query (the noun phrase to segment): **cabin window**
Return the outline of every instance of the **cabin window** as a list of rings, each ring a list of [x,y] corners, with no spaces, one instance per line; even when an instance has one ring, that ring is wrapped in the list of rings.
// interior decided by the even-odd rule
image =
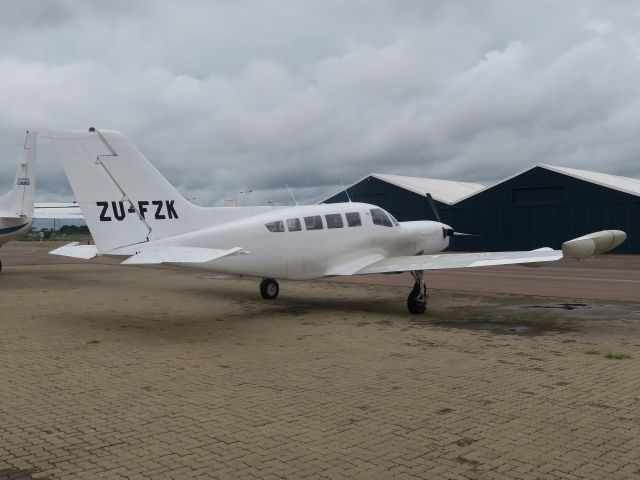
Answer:
[[[302,230],[301,223],[299,218],[292,218],[286,220],[289,232],[297,231],[301,231]]]
[[[283,221],[279,220],[280,221],[276,221],[265,224],[265,225],[270,232],[284,232],[285,230]]]
[[[323,229],[322,217],[318,215],[314,216],[304,217],[305,227],[306,225],[306,230],[318,230]]]
[[[328,229],[339,228],[343,228],[344,224],[343,223],[342,216],[339,214],[326,214],[325,217]]]
[[[382,209],[376,209],[378,208],[370,210],[372,218],[373,223],[376,225],[380,225],[388,227],[392,227],[393,225],[390,219]]]
[[[348,212],[345,214],[346,218],[348,227],[352,227],[361,226],[362,224],[360,214],[359,212]]]
[[[387,214],[391,219],[393,223],[396,227],[399,226],[399,222],[397,220],[393,215],[388,212],[386,212]]]

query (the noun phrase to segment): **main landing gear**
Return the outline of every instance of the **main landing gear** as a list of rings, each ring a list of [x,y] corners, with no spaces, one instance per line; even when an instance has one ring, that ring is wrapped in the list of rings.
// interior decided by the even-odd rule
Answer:
[[[408,297],[407,302],[408,309],[411,314],[422,314],[425,312],[427,300],[426,285],[423,279],[423,271],[412,271],[411,273],[415,281],[414,286]]]
[[[279,290],[279,286],[278,282],[274,279],[263,279],[260,284],[260,290],[261,296],[265,299],[269,300],[274,299],[278,296]]]
[[[410,313],[415,315],[424,313],[426,309],[427,299],[427,290],[425,282],[423,280],[423,271],[412,271],[411,273],[415,281],[413,288],[407,299],[407,306]],[[279,295],[279,285],[276,279],[264,278],[260,284],[260,292],[262,297],[267,300],[273,300]]]

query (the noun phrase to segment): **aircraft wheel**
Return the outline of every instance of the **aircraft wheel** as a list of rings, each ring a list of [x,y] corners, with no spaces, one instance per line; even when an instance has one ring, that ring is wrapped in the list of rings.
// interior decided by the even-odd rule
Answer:
[[[274,279],[263,279],[260,284],[260,290],[261,296],[265,299],[269,300],[274,299],[278,296],[279,290],[279,286],[278,282]]]
[[[415,284],[411,292],[408,297],[407,302],[407,306],[410,313],[416,315],[425,313],[427,300],[426,291],[426,285],[422,282]]]
[[[0,259],[0,273],[2,270],[2,263]]]

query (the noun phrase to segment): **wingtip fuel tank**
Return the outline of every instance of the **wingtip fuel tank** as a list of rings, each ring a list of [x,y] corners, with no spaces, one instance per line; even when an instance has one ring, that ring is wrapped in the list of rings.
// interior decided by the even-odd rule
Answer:
[[[585,235],[581,237],[567,241],[562,244],[563,257],[570,258],[580,259],[604,253],[613,249],[619,246],[626,240],[627,236],[624,231],[616,230],[605,230]]]

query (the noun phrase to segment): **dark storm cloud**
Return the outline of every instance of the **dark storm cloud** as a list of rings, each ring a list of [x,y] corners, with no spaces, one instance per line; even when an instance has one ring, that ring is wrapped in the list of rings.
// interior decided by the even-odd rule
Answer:
[[[4,32],[31,28],[36,29],[60,26],[65,23],[71,18],[72,14],[69,9],[67,2],[47,2],[36,0],[23,0],[19,2],[5,2],[2,6],[2,14],[0,17],[0,26]]]
[[[242,202],[289,201],[284,182],[302,198],[315,199],[368,173],[379,172],[490,182],[539,161],[640,177],[640,138],[636,133],[640,112],[640,8],[634,2],[542,1],[398,2],[170,1],[121,2],[10,2],[0,19],[0,174],[9,183],[26,129],[103,127],[124,130],[185,195],[204,205],[219,202],[249,187],[254,192],[240,196]],[[71,195],[48,144],[42,139],[39,198],[62,199]]]

